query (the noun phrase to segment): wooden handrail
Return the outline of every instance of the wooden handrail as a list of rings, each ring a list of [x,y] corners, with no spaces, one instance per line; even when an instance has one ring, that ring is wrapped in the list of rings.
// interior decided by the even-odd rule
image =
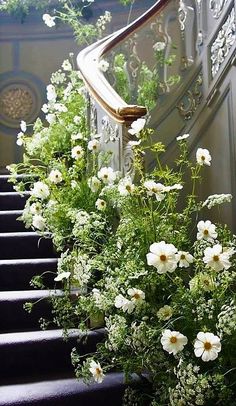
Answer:
[[[122,123],[126,122],[129,123],[143,116],[148,112],[145,106],[129,105],[122,99],[112,87],[98,67],[98,62],[107,52],[133,33],[138,29],[149,21],[155,14],[159,13],[170,0],[158,0],[151,8],[140,17],[130,24],[105,38],[91,45],[80,52],[77,58],[78,67],[85,82],[90,92],[97,101],[106,111],[111,117],[117,121]]]

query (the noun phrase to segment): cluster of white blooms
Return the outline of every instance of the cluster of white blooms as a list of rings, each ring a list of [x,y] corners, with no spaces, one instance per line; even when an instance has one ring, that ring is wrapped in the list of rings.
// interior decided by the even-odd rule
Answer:
[[[64,72],[62,72],[59,68],[59,70],[53,73],[52,72],[51,78],[51,80],[50,78],[52,84],[54,84],[58,85],[64,83],[66,79],[66,76]]]
[[[91,267],[90,265],[88,256],[84,254],[80,254],[77,258],[73,268],[73,278],[77,283],[80,286],[78,287],[83,287],[87,285],[88,281],[90,280],[91,274]]]
[[[218,205],[228,202],[231,202],[232,198],[232,195],[230,194],[214,194],[209,196],[208,197],[204,202],[203,201],[202,207],[206,207],[209,209],[210,209],[215,206]]]
[[[48,101],[53,103],[56,102],[57,95],[55,86],[51,84],[50,84],[46,87],[47,93],[47,99]]]
[[[143,321],[139,323],[135,321],[136,322],[132,322],[131,327],[131,334],[132,332],[131,339],[131,344],[137,351],[142,350],[143,350],[144,346],[148,348],[150,344],[149,342],[148,333],[148,329],[147,324]]]
[[[170,405],[173,406],[181,405],[182,406],[188,406],[205,405],[206,395],[207,397],[207,392],[211,390],[210,384],[207,378],[203,375],[199,373],[200,368],[191,364],[192,363],[186,364],[180,362],[177,368],[175,369],[175,373],[178,380],[178,383],[174,389],[170,389]]]
[[[126,312],[129,314],[133,312],[136,306],[140,305],[145,299],[145,294],[142,290],[135,288],[129,288],[127,292],[130,297],[130,299],[128,299],[121,294],[117,295],[115,298],[115,307],[124,311],[122,312]]]
[[[204,320],[202,319],[207,319],[212,320],[214,316],[215,308],[214,300],[213,299],[209,299],[207,300],[203,297],[197,299],[193,298],[192,303],[193,307],[192,312],[194,320],[194,321],[198,322]]]
[[[105,11],[104,15],[101,15],[98,19],[96,23],[97,28],[102,31],[104,31],[106,28],[107,23],[109,23],[111,21],[112,17],[110,12],[109,11]]]
[[[22,146],[24,143],[24,136],[27,129],[27,126],[25,121],[21,120],[20,125],[21,133],[20,131],[17,135],[17,139],[16,143],[18,146]]]
[[[111,351],[117,351],[124,345],[127,332],[127,325],[125,317],[124,317],[120,315],[113,315],[115,316],[110,316],[106,318],[106,329],[108,333],[108,339],[105,344],[106,348],[108,348],[110,352]]]
[[[72,66],[69,60],[67,59],[63,61],[62,65],[62,69],[65,71],[72,71]]]
[[[221,311],[218,315],[218,322],[216,326],[218,333],[218,334],[221,339],[225,335],[231,335],[235,332],[236,328],[236,306],[234,300],[233,300],[228,304],[226,304],[221,307]]]

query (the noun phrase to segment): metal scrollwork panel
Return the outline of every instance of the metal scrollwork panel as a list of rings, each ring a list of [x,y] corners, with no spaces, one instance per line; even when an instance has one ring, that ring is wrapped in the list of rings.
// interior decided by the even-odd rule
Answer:
[[[91,134],[96,134],[98,131],[98,127],[97,110],[96,105],[92,97],[91,96],[89,100],[90,116],[90,128]]]
[[[221,66],[225,60],[231,49],[234,43],[236,38],[235,17],[235,8],[233,7],[230,12],[225,22],[220,29],[211,46],[210,50],[211,66],[211,70],[213,79],[220,69]]]
[[[202,73],[199,73],[199,74],[193,83],[191,87],[186,93],[177,106],[179,113],[183,118],[185,120],[190,120],[194,114],[201,102],[203,96],[202,91],[203,81],[203,77]]]

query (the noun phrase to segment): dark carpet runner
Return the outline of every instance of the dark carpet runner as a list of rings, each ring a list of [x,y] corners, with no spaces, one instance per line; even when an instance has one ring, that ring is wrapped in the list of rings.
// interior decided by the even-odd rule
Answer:
[[[0,406],[34,405],[41,406],[121,406],[124,389],[123,376],[118,373],[111,373],[107,375],[103,383],[87,385],[82,382],[78,382],[73,376],[73,369],[70,362],[70,352],[75,345],[83,355],[95,351],[96,345],[102,338],[103,330],[91,331],[85,344],[79,344],[78,339],[80,333],[72,330],[66,343],[62,337],[62,331],[57,329],[42,331],[39,326],[38,318],[50,316],[50,305],[47,300],[48,290],[33,290],[30,284],[31,278],[46,271],[56,271],[57,261],[50,239],[42,239],[34,232],[25,230],[24,225],[17,220],[21,213],[28,195],[23,197],[13,190],[6,175],[0,175]],[[23,303],[38,300],[43,299],[33,310],[29,315],[23,308]],[[54,288],[53,280],[55,275],[49,273],[46,279],[47,287]],[[61,291],[57,290],[53,294],[61,295]]]

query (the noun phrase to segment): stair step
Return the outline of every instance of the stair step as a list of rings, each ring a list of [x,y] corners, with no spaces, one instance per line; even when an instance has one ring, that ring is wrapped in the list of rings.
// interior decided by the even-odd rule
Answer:
[[[9,180],[12,176],[10,175],[0,175],[0,192],[9,192],[13,191],[13,186],[14,186]],[[24,174],[22,175],[18,175],[14,176],[18,181],[24,180],[27,178],[31,179],[33,178],[28,175]]]
[[[0,210],[20,210],[24,209],[25,204],[30,195],[30,193],[26,192],[24,194],[20,194],[17,192],[1,192],[0,195]]]
[[[7,379],[17,379],[20,370],[21,379],[27,378],[27,376],[34,377],[45,374],[50,374],[57,371],[57,373],[64,372],[68,372],[73,373],[73,369],[70,357],[71,351],[73,347],[77,347],[78,352],[82,355],[96,351],[96,344],[104,338],[104,329],[91,331],[86,336],[85,342],[85,334],[77,330],[69,330],[67,340],[63,339],[63,334],[62,330],[35,331],[14,333],[0,334],[0,357],[1,361],[0,376],[0,384]]]
[[[49,300],[48,300],[50,292],[47,290],[29,290],[27,291],[10,291],[0,292],[0,332],[6,332],[21,331],[25,329],[30,330],[35,330],[39,329],[39,321],[40,317],[45,317],[51,319],[51,304]],[[26,312],[23,307],[26,302],[35,302],[39,301],[32,309],[31,313]],[[62,295],[62,292],[59,290],[52,290],[51,294],[58,295]]]
[[[10,290],[20,290],[33,289],[30,285],[30,281],[33,276],[43,274],[41,273],[47,272],[43,276],[43,282],[45,286],[49,288],[53,288],[55,284],[54,280],[57,267],[57,258],[40,258],[38,259],[22,259],[4,260],[0,260],[0,287],[1,291]]]
[[[25,225],[22,221],[18,220],[17,219],[22,215],[23,211],[21,210],[11,210],[9,211],[0,211],[0,233],[3,232],[19,232],[26,231]]]
[[[93,383],[87,385],[80,380],[78,381],[74,378],[60,379],[60,375],[52,380],[42,381],[24,384],[9,385],[1,386],[0,389],[0,406],[84,406],[122,406],[122,399],[125,387],[123,374],[114,372],[107,375],[101,384]]]
[[[56,255],[53,251],[52,240],[43,238],[35,232],[22,232],[20,233],[0,233],[0,259],[14,259],[37,258],[42,258],[55,257]]]

